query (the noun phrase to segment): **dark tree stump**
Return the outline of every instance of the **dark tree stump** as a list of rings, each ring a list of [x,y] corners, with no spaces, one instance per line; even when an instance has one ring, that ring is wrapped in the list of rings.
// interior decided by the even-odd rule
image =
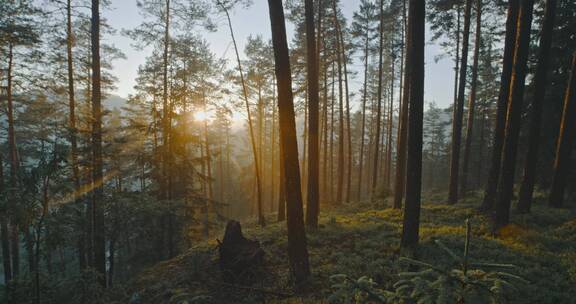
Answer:
[[[248,239],[243,236],[240,223],[231,219],[227,224],[224,236],[223,241],[219,243],[220,267],[226,281],[233,281],[240,278],[247,279],[253,276],[263,263],[264,259],[264,252],[258,241]]]

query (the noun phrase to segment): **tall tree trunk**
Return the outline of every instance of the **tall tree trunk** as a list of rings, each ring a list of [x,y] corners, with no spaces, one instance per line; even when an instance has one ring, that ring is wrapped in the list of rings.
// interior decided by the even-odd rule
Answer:
[[[75,98],[73,56],[72,52],[74,40],[72,29],[71,0],[67,0],[66,4],[67,22],[66,40],[67,44],[67,62],[68,84],[69,110],[69,126],[71,150],[71,161],[72,175],[74,186],[73,194],[75,204],[81,206],[81,202],[79,198],[80,190],[80,179],[78,163],[77,144],[77,134],[75,108],[76,107]],[[85,243],[85,236],[82,228],[78,240],[78,246],[79,266],[82,271],[86,266]]]
[[[384,179],[385,188],[387,191],[391,189],[391,185],[392,157],[392,140],[393,118],[393,112],[394,90],[395,67],[394,60],[394,55],[392,55],[391,75],[390,86],[390,94],[388,112],[388,118],[387,120],[388,124],[387,128],[386,149],[386,159],[385,167],[386,167]]]
[[[478,68],[479,54],[481,42],[481,36],[482,0],[476,0],[476,21],[475,44],[472,69],[472,80],[469,98],[467,123],[464,152],[463,167],[461,181],[461,193],[465,195],[468,186],[469,164],[470,153],[471,148],[475,115],[476,100],[478,76]]]
[[[280,137],[279,140],[279,186],[278,209],[278,214],[277,219],[279,222],[286,220],[286,199],[285,180],[283,151],[282,146],[282,141]],[[279,133],[279,137],[282,135]]]
[[[570,166],[570,156],[575,135],[576,135],[576,51],[573,57],[569,82],[566,90],[562,115],[556,149],[556,155],[554,163],[554,170],[553,181],[550,192],[549,199],[549,205],[558,208],[562,207],[563,203],[565,189]]]
[[[102,121],[101,98],[101,83],[100,60],[100,25],[99,0],[92,0],[91,38],[92,56],[92,117],[93,121],[92,132],[92,151],[93,155],[92,170],[92,177],[94,184],[92,202],[94,234],[94,265],[96,270],[100,276],[99,281],[102,286],[106,286],[106,250],[105,237],[104,214],[104,190],[102,152]]]
[[[269,6],[275,62],[275,72],[277,80],[280,129],[280,138],[282,142],[286,193],[287,207],[288,250],[291,272],[298,287],[303,287],[310,275],[305,227],[304,225],[302,199],[300,187],[300,174],[299,169],[294,107],[293,102],[289,52],[287,42],[283,8],[281,0],[268,0]]]
[[[464,27],[462,41],[462,53],[460,65],[459,84],[457,100],[454,106],[452,130],[451,155],[450,164],[450,173],[449,192],[448,203],[453,204],[457,203],[459,195],[458,194],[459,175],[460,153],[463,113],[464,102],[466,83],[468,51],[471,15],[472,0],[466,0],[465,4],[464,21]]]
[[[378,66],[378,79],[377,98],[376,127],[375,141],[373,155],[374,158],[372,171],[371,198],[374,199],[377,186],[378,178],[379,159],[380,155],[379,151],[380,135],[381,128],[380,123],[382,109],[382,86],[383,62],[384,18],[384,1],[380,0],[379,7],[380,5],[380,11],[379,40],[378,57],[379,55]]]
[[[508,224],[509,220],[510,207],[512,199],[518,140],[521,124],[522,107],[528,54],[529,49],[531,25],[534,0],[521,0],[518,18],[518,26],[516,36],[514,63],[510,85],[510,92],[508,100],[505,134],[502,152],[502,159],[500,179],[498,186],[497,201],[495,208],[494,226],[495,230]]]
[[[402,202],[405,190],[406,160],[406,145],[407,137],[409,101],[410,86],[409,77],[410,76],[408,52],[406,44],[403,48],[402,55],[406,49],[406,55],[403,59],[403,74],[400,76],[403,77],[403,85],[401,93],[401,105],[399,121],[397,145],[396,166],[395,178],[394,195],[393,208],[398,209],[402,208]],[[406,0],[403,0],[403,19],[406,20]],[[404,37],[407,32],[407,25],[405,20],[404,24],[403,37],[403,41],[405,41]]]
[[[425,0],[410,0],[408,23],[409,21],[408,29],[407,58],[409,58],[410,74],[409,80],[410,86],[409,113],[408,140],[407,163],[406,190],[406,195],[401,243],[402,248],[412,248],[417,245],[419,237],[419,225],[421,197],[422,155],[423,129],[424,85],[424,55],[425,33]]]
[[[4,275],[4,282],[6,286],[12,279],[12,273],[10,247],[9,241],[8,220],[8,213],[6,208],[3,208],[0,213],[0,231],[1,237],[2,255]],[[4,186],[3,163],[2,155],[0,153],[0,193],[4,193],[6,190]]]
[[[243,95],[244,100],[247,113],[249,129],[253,154],[256,180],[257,188],[257,202],[258,206],[261,206],[262,194],[259,165],[258,154],[258,150],[257,150],[252,118],[248,98],[248,92],[247,87],[245,82],[240,58],[235,38],[229,13],[225,6],[218,0],[217,1],[221,7],[226,15],[231,36],[234,47],[238,68],[242,85]],[[259,215],[258,222],[261,227],[265,227],[265,218]]]
[[[555,0],[546,0],[545,8],[544,19],[540,36],[538,59],[534,82],[534,94],[531,106],[531,118],[529,128],[529,140],[524,169],[524,173],[519,194],[518,211],[522,213],[530,212],[534,188],[536,171],[538,159],[540,136],[540,130],[542,122],[542,108],[544,100],[546,87],[546,82],[553,28],[557,1]]]
[[[307,61],[308,107],[309,105],[308,152],[308,177],[307,198],[306,223],[308,227],[316,228],[318,224],[319,198],[319,129],[319,85],[318,60],[319,54],[317,54],[314,23],[314,5],[313,0],[305,0],[306,31]]]
[[[15,190],[18,186],[18,175],[19,165],[14,126],[14,115],[12,89],[13,55],[13,44],[9,42],[8,53],[7,84],[7,101],[8,135],[8,139],[10,163],[10,185],[12,189],[9,190],[9,199],[11,208],[18,208],[16,200],[16,195]],[[18,277],[20,265],[19,250],[20,246],[19,233],[19,225],[15,218],[13,220],[11,229],[12,263],[12,271],[13,277]]]
[[[344,123],[343,90],[342,63],[343,59],[342,52],[343,47],[339,38],[339,22],[337,16],[336,0],[332,1],[334,27],[336,30],[336,51],[338,74],[338,84],[339,86],[338,91],[339,101],[338,105],[339,109],[339,124],[338,147],[338,170],[336,196],[335,204],[341,204],[342,202],[344,177]]]
[[[487,212],[493,209],[495,199],[500,175],[501,161],[501,156],[504,139],[504,130],[506,122],[508,96],[510,91],[510,81],[512,73],[512,67],[514,60],[514,45],[516,37],[516,25],[518,18],[519,0],[508,0],[505,41],[499,92],[497,104],[496,119],[490,164],[490,167],[486,184],[482,203],[480,207],[480,211]]]
[[[365,136],[366,107],[367,98],[368,72],[369,50],[369,29],[367,29],[365,34],[364,49],[364,80],[363,84],[362,107],[362,114],[361,131],[360,140],[359,163],[358,174],[357,197],[358,201],[362,198],[362,186],[363,174],[364,158]]]

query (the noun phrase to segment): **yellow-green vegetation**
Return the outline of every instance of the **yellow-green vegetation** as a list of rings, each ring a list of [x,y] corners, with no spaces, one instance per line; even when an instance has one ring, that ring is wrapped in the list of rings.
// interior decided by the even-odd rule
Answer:
[[[332,290],[330,277],[339,274],[355,279],[366,277],[371,279],[379,289],[394,290],[393,285],[399,280],[398,273],[419,269],[400,262],[399,239],[403,212],[389,208],[386,201],[381,201],[376,204],[365,202],[346,205],[338,209],[322,213],[319,230],[308,232],[308,242],[313,278],[305,295],[295,296],[292,290],[288,271],[287,244],[285,223],[274,223],[261,230],[253,222],[243,223],[246,237],[260,241],[266,253],[266,266],[261,272],[261,278],[253,282],[239,282],[235,285],[222,283],[217,260],[216,240],[199,244],[180,257],[157,265],[144,272],[130,284],[124,294],[144,303],[249,303],[297,303],[327,303]],[[449,206],[434,201],[435,196],[428,196],[421,213],[420,245],[415,258],[423,262],[438,266],[447,266],[454,261],[433,240],[439,240],[449,248],[460,255],[464,249],[465,231],[465,219],[469,218],[472,226],[472,234],[469,257],[476,263],[512,264],[518,267],[511,271],[516,275],[527,279],[530,283],[517,285],[519,292],[508,294],[506,303],[573,303],[576,292],[576,217],[571,210],[551,210],[537,201],[530,215],[513,215],[512,224],[504,229],[499,238],[492,237],[489,220],[474,210],[480,196],[472,193],[469,198],[457,205]]]

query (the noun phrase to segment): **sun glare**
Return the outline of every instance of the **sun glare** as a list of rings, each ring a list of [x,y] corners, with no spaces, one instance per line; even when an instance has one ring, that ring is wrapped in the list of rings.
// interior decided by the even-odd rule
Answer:
[[[198,112],[194,112],[193,116],[196,121],[203,121],[207,119],[208,119],[208,114],[204,111],[196,111]]]

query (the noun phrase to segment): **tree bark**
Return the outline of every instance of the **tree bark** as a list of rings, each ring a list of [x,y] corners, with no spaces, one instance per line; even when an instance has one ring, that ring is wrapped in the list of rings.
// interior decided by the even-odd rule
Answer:
[[[467,71],[467,64],[469,40],[472,0],[466,0],[465,4],[464,21],[464,25],[462,41],[462,53],[460,67],[458,95],[453,111],[452,138],[451,148],[450,171],[449,193],[448,202],[450,204],[455,204],[458,200],[459,168],[460,160],[461,140],[463,113]]]
[[[319,100],[319,89],[318,56],[315,36],[314,19],[314,5],[313,0],[305,0],[306,34],[307,56],[307,66],[308,104],[309,108],[308,149],[308,177],[307,198],[306,223],[308,227],[315,229],[318,225],[319,197]]]
[[[564,193],[570,166],[570,156],[575,135],[576,135],[576,51],[573,58],[569,82],[566,90],[562,116],[557,143],[556,154],[554,165],[554,170],[553,181],[550,192],[549,199],[549,206],[559,208],[563,206]]]
[[[409,64],[410,68],[410,75],[409,79],[410,85],[409,114],[408,139],[407,164],[406,189],[406,195],[401,242],[402,248],[412,248],[417,245],[419,236],[419,225],[421,198],[422,155],[423,129],[424,85],[424,56],[425,34],[425,0],[410,0],[409,11],[409,15],[407,56],[410,60]]]
[[[465,195],[466,191],[467,191],[469,170],[469,161],[471,150],[475,114],[478,74],[478,68],[479,54],[481,42],[481,29],[482,7],[482,0],[476,0],[476,22],[475,43],[472,70],[472,80],[469,98],[467,123],[464,152],[463,167],[461,181],[461,193]]]
[[[529,128],[529,136],[528,149],[525,162],[523,178],[520,189],[518,205],[517,207],[519,212],[524,213],[530,212],[532,201],[539,150],[540,134],[540,130],[542,122],[542,110],[546,88],[547,68],[549,61],[552,34],[554,23],[557,0],[546,0],[544,18],[540,38],[538,58],[538,62],[534,79],[534,93],[531,110],[531,118]]]
[[[92,201],[94,236],[94,264],[96,271],[100,274],[99,281],[102,286],[106,287],[106,250],[105,237],[104,214],[104,193],[103,189],[104,185],[103,176],[102,149],[102,121],[101,98],[101,82],[100,59],[100,23],[99,0],[92,0],[91,32],[92,66],[92,117],[93,121],[92,130],[92,151],[93,155],[92,168],[92,178],[94,185]]]
[[[506,225],[509,221],[510,207],[512,198],[518,141],[521,124],[521,118],[524,89],[530,38],[530,33],[534,0],[522,0],[520,4],[520,9],[518,17],[518,26],[516,36],[514,63],[510,85],[510,92],[508,100],[505,134],[502,152],[502,159],[500,179],[498,186],[497,203],[495,207],[494,228],[496,230]]]
[[[484,194],[483,201],[480,207],[480,211],[487,212],[492,210],[496,196],[497,188],[500,176],[501,160],[501,156],[504,138],[504,130],[506,122],[508,96],[510,91],[510,81],[512,73],[512,67],[514,60],[514,45],[516,37],[516,25],[518,18],[519,0],[510,0],[508,3],[505,40],[502,68],[500,83],[499,94],[497,104],[496,121],[494,129],[494,136],[493,140],[489,174],[486,184]]]
[[[302,288],[310,275],[305,227],[304,225],[302,199],[300,181],[294,107],[293,102],[291,73],[290,68],[290,61],[286,35],[284,14],[281,0],[268,0],[275,62],[275,72],[277,80],[280,132],[280,138],[282,143],[287,206],[288,252],[291,272],[298,288]]]

